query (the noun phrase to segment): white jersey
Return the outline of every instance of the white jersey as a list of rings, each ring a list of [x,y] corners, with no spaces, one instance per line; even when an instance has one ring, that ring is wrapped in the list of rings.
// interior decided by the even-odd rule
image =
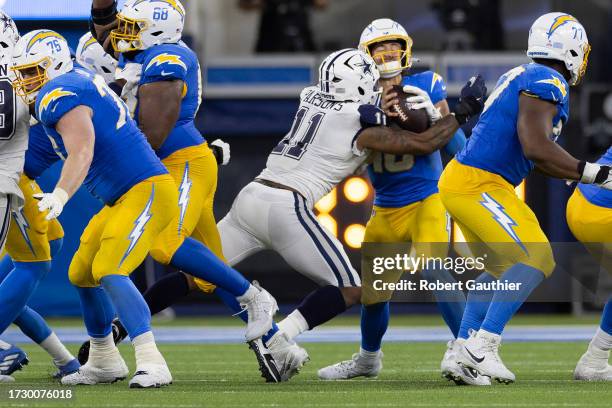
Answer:
[[[356,102],[339,102],[323,99],[318,87],[308,87],[303,90],[300,97],[301,102],[290,131],[273,150],[268,158],[266,167],[258,177],[290,187],[301,193],[306,199],[310,208],[346,177],[354,173],[359,166],[363,164],[367,157],[364,151],[360,151],[355,145],[355,140],[362,128],[358,108],[360,104]]]
[[[23,169],[25,154],[28,144],[29,121],[30,117],[27,105],[16,95],[12,86],[13,75],[9,70],[10,56],[2,56],[0,60],[0,192],[14,197],[13,208],[23,206],[23,196],[18,186],[19,178]]]

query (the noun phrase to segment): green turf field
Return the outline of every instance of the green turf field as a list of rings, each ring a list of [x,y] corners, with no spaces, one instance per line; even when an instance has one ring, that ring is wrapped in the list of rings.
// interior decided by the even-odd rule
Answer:
[[[509,368],[517,374],[517,383],[508,386],[496,384],[487,388],[459,387],[439,377],[439,363],[446,346],[441,343],[390,343],[385,345],[384,371],[378,379],[337,382],[321,382],[316,377],[316,370],[341,358],[349,358],[358,345],[343,343],[304,343],[312,358],[301,374],[288,383],[278,384],[265,384],[259,376],[255,360],[246,346],[232,344],[210,345],[160,345],[176,380],[172,386],[158,390],[129,390],[126,381],[111,385],[72,387],[75,397],[70,401],[9,400],[8,393],[10,389],[59,387],[50,377],[52,370],[49,359],[38,347],[28,345],[23,348],[28,352],[31,362],[24,370],[15,374],[17,383],[0,385],[0,407],[48,406],[85,407],[280,407],[396,407],[410,406],[423,407],[503,407],[507,406],[540,407],[610,406],[612,399],[612,384],[575,382],[571,378],[574,365],[586,347],[585,342],[569,343],[556,342],[552,343],[510,343],[502,346],[501,354]],[[548,324],[595,323],[596,317],[580,320],[548,317]],[[122,345],[121,350],[130,368],[134,368],[131,346]],[[183,325],[196,323],[210,325],[215,321],[207,320],[179,320]],[[521,324],[542,323],[538,317],[517,319]],[[422,322],[420,318],[402,318],[401,323]],[[68,347],[75,352],[77,347],[73,344]],[[353,322],[349,316],[343,323]]]

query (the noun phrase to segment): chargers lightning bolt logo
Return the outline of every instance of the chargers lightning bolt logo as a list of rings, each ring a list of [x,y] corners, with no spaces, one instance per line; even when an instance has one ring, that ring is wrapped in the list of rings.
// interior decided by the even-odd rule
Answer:
[[[29,236],[28,231],[30,228],[29,224],[23,213],[23,208],[18,211],[13,211],[13,217],[18,227],[20,232],[32,253],[32,254],[36,255],[36,254]]]
[[[145,71],[148,71],[151,67],[155,66],[159,66],[163,64],[180,65],[186,72],[187,66],[181,59],[178,55],[173,55],[166,53],[162,53],[153,58],[146,66]]]
[[[192,182],[189,178],[189,166],[188,162],[185,166],[184,174],[179,189],[180,194],[178,203],[180,208],[180,218],[178,228],[178,233],[180,234],[184,218],[186,212],[190,197],[190,193]]]
[[[142,235],[144,231],[146,225],[152,216],[151,210],[152,203],[154,196],[154,185],[149,199],[145,207],[142,212],[134,222],[134,227],[127,238],[130,239],[130,244],[122,258],[119,265],[121,265],[125,259],[130,253],[133,249]]]
[[[494,219],[526,253],[528,253],[527,249],[521,241],[516,232],[513,228],[517,226],[516,222],[504,211],[504,207],[494,199],[490,195],[486,193],[482,193],[483,201],[480,201],[480,204],[488,210],[492,214]]]

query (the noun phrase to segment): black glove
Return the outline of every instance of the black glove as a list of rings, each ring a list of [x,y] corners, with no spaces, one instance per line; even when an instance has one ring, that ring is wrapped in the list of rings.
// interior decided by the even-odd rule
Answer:
[[[456,105],[453,113],[460,125],[464,124],[472,117],[481,113],[484,107],[484,101],[487,91],[487,90],[484,80],[480,74],[471,78],[462,89],[458,104]]]
[[[230,145],[222,140],[217,138],[216,140],[209,144],[209,146],[213,152],[216,159],[218,165],[227,165],[230,160]]]

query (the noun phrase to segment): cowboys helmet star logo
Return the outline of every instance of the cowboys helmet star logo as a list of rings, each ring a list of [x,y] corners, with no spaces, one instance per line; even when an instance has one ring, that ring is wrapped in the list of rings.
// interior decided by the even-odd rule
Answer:
[[[12,21],[6,14],[2,13],[1,15],[0,13],[0,22],[2,22],[3,26],[3,30],[2,28],[3,33],[7,31],[6,30],[10,28],[13,32]]]
[[[368,74],[371,76],[373,76],[372,67],[372,65],[367,61],[361,57],[361,62],[360,62],[353,64],[357,67],[358,67],[362,68],[363,74]]]

